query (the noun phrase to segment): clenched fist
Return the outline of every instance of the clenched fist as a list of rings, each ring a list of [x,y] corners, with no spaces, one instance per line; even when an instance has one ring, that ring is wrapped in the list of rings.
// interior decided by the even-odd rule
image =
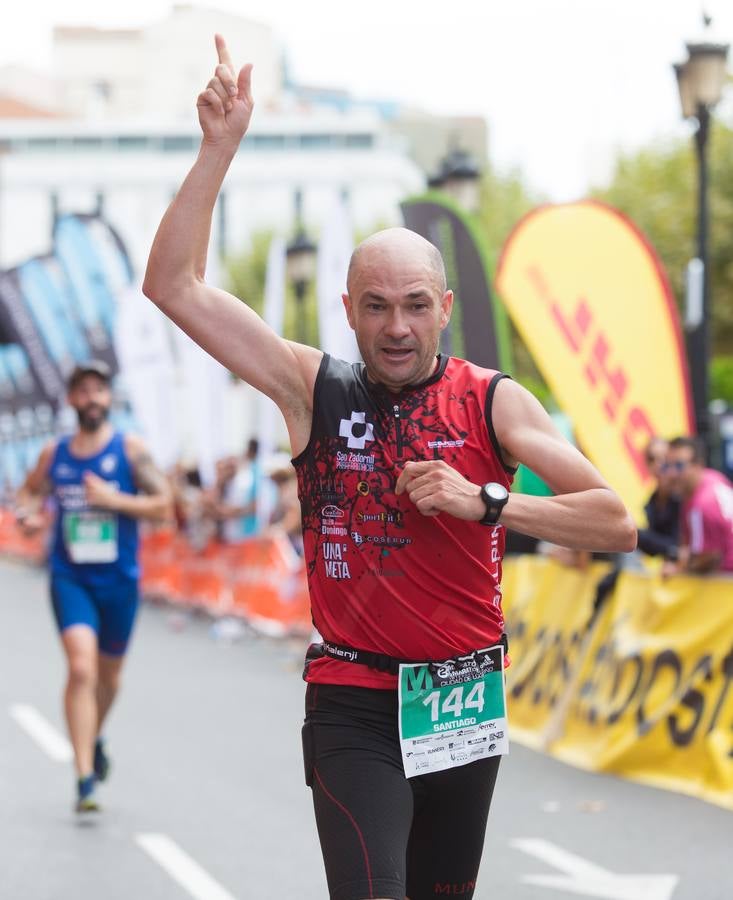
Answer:
[[[93,507],[115,511],[120,494],[116,487],[109,482],[93,473],[88,471],[84,473],[83,478],[87,501],[89,505]]]
[[[420,513],[426,516],[436,516],[444,512],[461,519],[478,521],[485,513],[485,508],[480,496],[480,487],[471,483],[458,472],[441,460],[425,460],[427,461],[407,462],[397,481],[395,491],[398,496],[405,491]]]

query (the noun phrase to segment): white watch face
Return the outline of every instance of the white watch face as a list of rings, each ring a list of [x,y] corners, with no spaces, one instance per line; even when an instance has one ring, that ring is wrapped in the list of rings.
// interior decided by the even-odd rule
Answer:
[[[497,483],[490,483],[485,486],[486,493],[491,499],[497,501],[504,500],[508,494],[507,489],[503,486]]]

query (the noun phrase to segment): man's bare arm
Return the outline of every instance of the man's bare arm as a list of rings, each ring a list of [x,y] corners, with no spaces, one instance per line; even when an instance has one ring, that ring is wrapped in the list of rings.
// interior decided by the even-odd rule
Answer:
[[[205,350],[244,380],[273,399],[285,415],[295,454],[304,447],[308,440],[313,387],[322,355],[321,351],[282,339],[241,301],[226,292],[204,283],[204,274],[213,210],[223,179],[248,127],[254,104],[251,93],[251,66],[244,66],[237,76],[223,38],[216,37],[219,64],[207,88],[198,98],[197,106],[203,137],[198,158],[174,200],[164,216],[152,246],[143,288],[144,293]]]
[[[494,396],[492,418],[497,437],[509,463],[521,462],[542,478],[555,493],[554,497],[538,497],[512,493],[499,521],[510,529],[574,549],[629,552],[636,547],[636,527],[617,494],[612,490],[592,464],[558,432],[549,416],[535,397],[515,382],[505,379],[499,383]]]
[[[492,418],[499,442],[505,453],[505,464],[512,465],[520,461],[537,473],[557,493],[555,497],[536,497],[512,493],[498,520],[508,528],[567,548],[604,551],[632,551],[636,544],[636,528],[620,499],[610,488],[590,462],[561,436],[538,401],[522,387],[511,381],[501,381],[494,395]],[[438,460],[407,463],[397,482],[396,494],[406,491],[422,515],[432,516],[445,512],[458,518],[479,521],[487,512],[480,496],[480,486],[472,484],[453,468]]]
[[[706,574],[714,572],[719,569],[722,561],[722,554],[714,552],[701,553],[691,554],[686,564],[682,570],[694,574]]]
[[[84,477],[87,499],[90,505],[139,519],[162,521],[170,517],[171,511],[172,493],[167,479],[155,464],[143,442],[135,436],[129,435],[125,438],[125,449],[132,468],[135,486],[140,493],[135,495],[119,491],[109,482],[91,473],[86,473]]]
[[[47,444],[41,452],[34,468],[28,473],[24,482],[17,492],[15,500],[15,506],[16,518],[20,521],[38,512],[44,501],[50,494],[52,490],[52,483],[50,477],[50,468],[56,444],[54,440]]]

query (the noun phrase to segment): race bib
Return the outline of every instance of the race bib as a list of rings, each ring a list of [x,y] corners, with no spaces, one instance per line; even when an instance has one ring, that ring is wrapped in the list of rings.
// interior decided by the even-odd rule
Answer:
[[[497,646],[440,663],[405,664],[400,666],[398,689],[400,742],[405,773],[408,778],[468,764],[477,760],[508,753],[508,743],[503,663],[504,651],[502,646]]]
[[[118,543],[117,518],[115,514],[95,511],[81,511],[83,512],[65,513],[64,518],[64,538],[69,557],[73,563],[112,563],[118,560]]]

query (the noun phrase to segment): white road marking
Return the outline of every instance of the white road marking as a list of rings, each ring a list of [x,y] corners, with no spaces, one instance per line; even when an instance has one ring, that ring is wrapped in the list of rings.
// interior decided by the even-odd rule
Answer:
[[[156,862],[195,900],[235,900],[235,898],[188,855],[167,835],[158,833],[137,834],[134,841]]]
[[[679,879],[677,875],[624,875],[611,872],[545,840],[527,838],[510,841],[511,846],[544,862],[548,865],[565,873],[564,875],[522,875],[522,881],[526,883],[604,900],[671,900]]]
[[[72,747],[66,737],[62,734],[32,706],[27,704],[12,704],[9,709],[9,714],[16,722],[53,761],[65,763],[71,761],[73,757]]]

